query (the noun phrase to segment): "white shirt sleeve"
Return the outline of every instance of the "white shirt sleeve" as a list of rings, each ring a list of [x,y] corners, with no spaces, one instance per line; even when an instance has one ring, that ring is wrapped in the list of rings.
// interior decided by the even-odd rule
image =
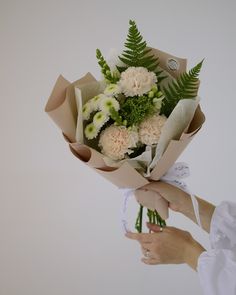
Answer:
[[[210,240],[212,249],[204,252],[199,256],[197,269],[201,285],[205,295],[236,295],[236,204],[229,202],[222,202],[215,210],[212,218],[210,232]]]

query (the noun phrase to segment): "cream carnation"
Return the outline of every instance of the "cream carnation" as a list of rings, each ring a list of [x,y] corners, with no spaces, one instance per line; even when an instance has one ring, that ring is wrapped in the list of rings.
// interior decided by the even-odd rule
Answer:
[[[102,132],[100,136],[99,144],[102,149],[102,153],[107,156],[114,160],[122,160],[125,156],[126,153],[130,153],[133,152],[129,149],[135,147],[137,142],[138,142],[138,136],[137,132],[129,130],[125,127],[123,126],[119,126],[111,125]]]
[[[146,119],[140,124],[139,129],[139,137],[140,141],[144,144],[149,145],[157,144],[159,140],[163,126],[165,123],[167,119],[165,116],[156,115],[154,116]]]
[[[138,95],[140,96],[150,91],[157,81],[157,78],[154,72],[149,72],[146,68],[142,67],[129,67],[128,69],[121,73],[121,77],[119,83],[120,88],[122,93],[123,93],[128,97],[132,97]]]

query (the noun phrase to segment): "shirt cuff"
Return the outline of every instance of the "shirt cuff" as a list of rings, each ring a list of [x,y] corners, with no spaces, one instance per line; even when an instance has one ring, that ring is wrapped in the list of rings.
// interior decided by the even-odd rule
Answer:
[[[212,248],[217,249],[231,249],[235,248],[236,250],[236,236],[235,232],[236,224],[236,204],[231,202],[224,201],[218,206],[216,208],[213,214],[210,229],[210,236],[209,236]]]

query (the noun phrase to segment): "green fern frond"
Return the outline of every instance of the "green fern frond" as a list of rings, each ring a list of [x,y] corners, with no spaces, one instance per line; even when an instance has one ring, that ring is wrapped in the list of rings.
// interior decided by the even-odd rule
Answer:
[[[111,72],[111,70],[103,56],[100,50],[98,48],[96,51],[96,56],[98,60],[98,64],[100,65],[101,69],[101,71],[104,77],[108,82],[112,83],[116,83],[119,79],[115,74]]]
[[[177,80],[174,80],[170,83],[169,83],[167,87],[163,87],[163,89],[162,90],[165,96],[162,106],[161,113],[168,117],[174,108],[177,104],[179,100],[184,99],[191,98],[189,99],[196,97],[198,92],[199,82],[198,77],[204,60],[203,60],[194,67],[187,73],[185,72],[178,77]]]
[[[117,67],[118,71],[122,72],[131,66],[136,67],[144,67],[148,69],[150,71],[155,71],[155,70],[159,64],[158,58],[153,55],[149,54],[151,50],[150,48],[147,48],[147,44],[144,40],[137,27],[135,21],[130,20],[129,22],[130,26],[127,38],[125,44],[124,44],[127,49],[126,51],[125,49],[120,57],[118,58],[126,65],[122,67]]]

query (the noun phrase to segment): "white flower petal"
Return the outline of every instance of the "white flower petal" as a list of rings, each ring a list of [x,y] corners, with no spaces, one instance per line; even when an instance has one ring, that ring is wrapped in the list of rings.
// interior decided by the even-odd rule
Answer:
[[[107,97],[103,98],[100,102],[99,109],[105,113],[109,114],[110,113],[110,109],[113,108],[117,111],[120,109],[120,106],[118,101],[113,97]]]
[[[150,91],[157,81],[157,78],[154,72],[149,72],[146,68],[142,67],[129,67],[127,70],[121,73],[121,78],[118,84],[121,88],[121,92],[125,94],[125,96],[129,97],[130,96],[132,97],[137,95],[140,96]]]
[[[99,129],[109,120],[109,118],[108,114],[101,111],[99,112],[98,112],[94,115],[93,119],[93,123],[96,128]]]
[[[93,139],[97,137],[99,131],[95,126],[93,123],[88,124],[85,128],[84,133],[85,131],[85,137],[86,135],[87,139]]]

